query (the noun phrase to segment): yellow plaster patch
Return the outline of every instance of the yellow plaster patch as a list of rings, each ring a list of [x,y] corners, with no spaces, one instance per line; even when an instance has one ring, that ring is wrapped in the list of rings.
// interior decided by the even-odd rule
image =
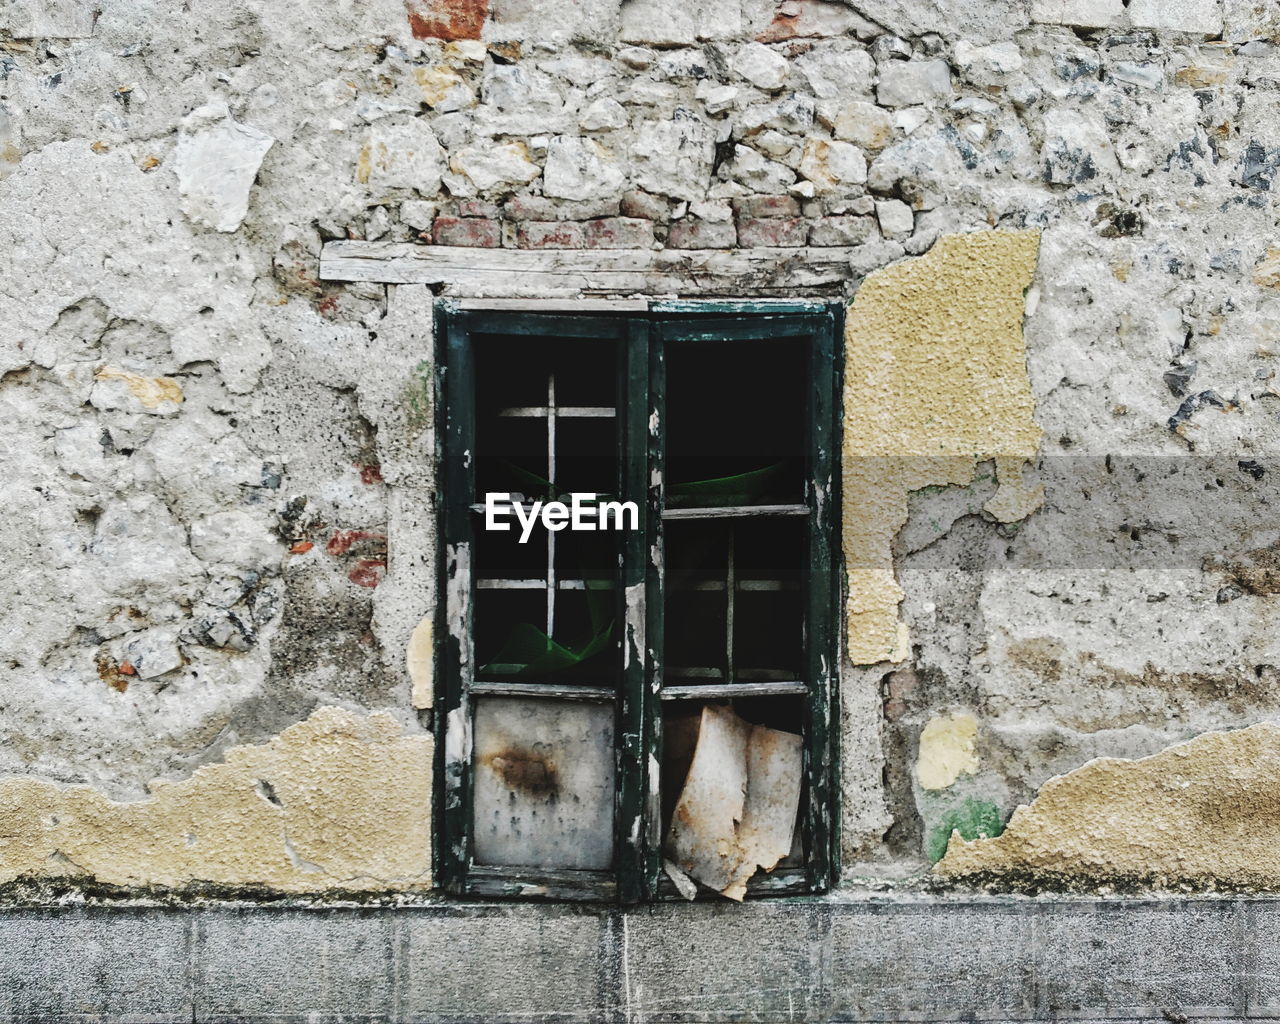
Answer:
[[[177,887],[196,882],[261,886],[297,893],[336,889],[373,890],[425,888],[431,885],[432,740],[427,735],[406,736],[388,714],[361,716],[326,706],[263,745],[231,748],[223,762],[201,767],[186,781],[153,781],[148,799],[118,804],[87,786],[65,787],[27,777],[0,781],[0,882],[21,876],[86,875],[110,885]]]
[[[166,377],[148,377],[108,366],[104,366],[95,372],[95,379],[103,381],[116,380],[123,382],[131,393],[145,408],[155,409],[165,404],[180,404],[185,399],[182,390],[176,379]]]
[[[893,537],[906,522],[909,492],[929,486],[963,485],[972,481],[976,461],[996,458],[1002,486],[988,508],[998,518],[1025,516],[1039,504],[1039,491],[1022,483],[1019,465],[1038,451],[1041,433],[1033,418],[1034,404],[1026,368],[1022,328],[1026,288],[1031,284],[1039,247],[1039,232],[994,231],[941,237],[926,255],[884,268],[866,277],[849,309],[846,333],[843,463],[843,543],[849,579],[848,644],[850,657],[856,665],[905,659],[909,640],[896,612],[904,594],[894,579],[891,548]]]
[[[1000,838],[966,841],[954,838],[934,872],[947,876],[1011,877],[1093,885],[1131,882],[1170,887],[1280,889],[1280,794],[1275,781],[1280,775],[1280,726],[1265,722],[1239,731],[1209,733],[1141,760],[1102,758],[1046,782],[1032,804],[1017,808]]]
[[[978,723],[976,718],[968,712],[953,712],[948,714],[933,717],[921,732],[916,767],[917,778],[922,788],[932,790],[944,789],[952,785],[962,773],[975,774],[979,765],[975,745]]]
[[[433,625],[430,617],[424,617],[413,630],[406,651],[406,663],[412,686],[412,705],[418,709],[426,709],[432,707],[433,699]]]

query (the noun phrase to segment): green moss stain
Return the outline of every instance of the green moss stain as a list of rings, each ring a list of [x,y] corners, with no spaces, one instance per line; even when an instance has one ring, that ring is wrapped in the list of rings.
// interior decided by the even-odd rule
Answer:
[[[945,812],[940,821],[929,833],[926,843],[926,853],[931,863],[936,863],[944,856],[953,831],[958,831],[963,839],[994,838],[1000,835],[1004,828],[1002,814],[998,805],[988,801],[978,800],[970,797]]]
[[[432,367],[428,361],[420,361],[415,368],[415,375],[405,389],[403,399],[407,415],[407,423],[410,429],[416,431],[424,429],[430,422],[432,406]]]

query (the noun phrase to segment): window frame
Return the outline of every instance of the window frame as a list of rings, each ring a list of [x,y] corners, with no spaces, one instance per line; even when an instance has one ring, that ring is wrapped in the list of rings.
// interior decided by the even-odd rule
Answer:
[[[805,597],[807,710],[804,759],[808,795],[801,807],[807,859],[801,868],[779,869],[752,882],[747,895],[825,893],[837,871],[838,823],[836,772],[840,602],[839,487],[835,456],[839,439],[843,304],[818,301],[670,301],[564,304],[550,310],[531,302],[526,309],[442,299],[435,303],[438,549],[435,702],[435,860],[439,885],[452,895],[609,901],[629,904],[678,896],[662,871],[659,772],[663,675],[663,574],[659,552],[663,541],[664,471],[665,429],[665,351],[671,344],[710,344],[784,337],[809,345],[811,387],[806,434],[811,469],[806,478],[810,586]],[[476,333],[613,339],[620,347],[616,398],[621,497],[644,509],[641,529],[624,534],[617,621],[623,624],[620,646],[630,648],[622,661],[615,707],[614,868],[608,872],[472,864],[472,701],[474,580],[469,566],[479,517],[474,513],[475,369],[470,336]],[[546,696],[572,696],[570,687],[536,684]]]

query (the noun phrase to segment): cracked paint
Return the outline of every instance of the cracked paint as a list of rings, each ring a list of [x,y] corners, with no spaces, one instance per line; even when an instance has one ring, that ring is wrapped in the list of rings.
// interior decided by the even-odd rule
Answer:
[[[909,650],[907,632],[896,611],[904,595],[894,576],[891,547],[894,536],[907,520],[909,492],[930,486],[969,484],[978,461],[995,458],[1002,486],[986,509],[1000,521],[1023,517],[1038,507],[1043,494],[1021,481],[1021,464],[1036,455],[1042,433],[1033,418],[1034,402],[1027,373],[1022,328],[1026,292],[1035,269],[1039,245],[1039,231],[994,231],[941,237],[927,254],[876,271],[866,278],[849,310],[846,329],[843,467],[843,541],[849,584],[847,611],[849,655],[855,664],[905,660]]]
[[[934,872],[950,878],[1094,888],[1127,884],[1180,889],[1278,889],[1280,878],[1274,851],[1280,843],[1280,813],[1274,781],[1280,771],[1280,725],[1265,722],[1239,731],[1211,732],[1142,759],[1100,758],[1046,782],[1031,805],[1019,806],[998,838],[953,841]]]
[[[28,777],[0,780],[0,882],[20,877],[83,876],[110,885],[180,887],[195,883],[267,887],[297,893],[337,890],[404,890],[431,886],[430,831],[432,739],[425,735],[404,735],[392,716],[378,713],[363,717],[334,707],[323,707],[263,745],[229,748],[224,762],[202,766],[188,780],[153,780],[147,799],[116,803],[89,786],[66,787]]]

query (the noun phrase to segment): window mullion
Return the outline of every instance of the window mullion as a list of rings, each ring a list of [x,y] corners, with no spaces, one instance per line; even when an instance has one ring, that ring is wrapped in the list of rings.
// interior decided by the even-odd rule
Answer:
[[[657,872],[657,851],[652,835],[650,788],[658,783],[649,770],[656,751],[653,728],[653,702],[648,695],[650,638],[648,529],[626,531],[624,536],[620,620],[624,625],[622,640],[622,668],[618,706],[617,778],[619,789],[617,811],[616,849],[619,899],[625,903],[639,902],[652,894]],[[649,324],[643,316],[628,320],[618,392],[619,415],[623,418],[619,435],[620,490],[622,499],[646,508],[649,502],[650,344]]]

